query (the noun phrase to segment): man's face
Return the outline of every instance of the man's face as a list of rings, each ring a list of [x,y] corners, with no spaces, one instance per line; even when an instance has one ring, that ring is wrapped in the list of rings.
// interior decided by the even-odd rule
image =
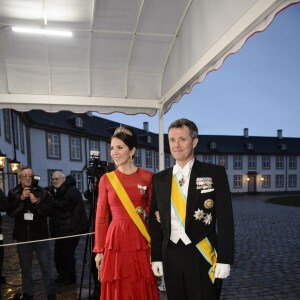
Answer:
[[[52,175],[52,181],[53,185],[55,188],[59,188],[62,184],[64,182],[64,178],[60,175],[62,174],[56,173],[54,172]]]
[[[168,133],[168,136],[171,153],[173,157],[179,165],[183,167],[183,166],[191,160],[194,156],[194,149],[196,146],[198,142],[198,137],[193,140],[191,139],[189,128],[185,126],[182,127],[178,128],[171,128]]]
[[[31,169],[25,169],[20,172],[20,182],[23,188],[27,187],[31,187],[32,183],[33,173]]]

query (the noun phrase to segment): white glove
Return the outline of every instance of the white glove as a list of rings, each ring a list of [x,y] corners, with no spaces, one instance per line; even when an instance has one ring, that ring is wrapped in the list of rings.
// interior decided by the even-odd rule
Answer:
[[[215,278],[218,278],[223,279],[228,277],[230,273],[230,264],[217,263],[216,265],[215,272]]]
[[[162,262],[152,262],[152,268],[154,275],[160,277],[164,275],[163,270]]]

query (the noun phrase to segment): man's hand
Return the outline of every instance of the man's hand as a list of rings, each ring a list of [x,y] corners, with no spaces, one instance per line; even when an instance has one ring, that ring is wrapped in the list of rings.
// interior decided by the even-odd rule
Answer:
[[[31,193],[30,189],[31,188],[25,187],[22,192],[21,196],[20,197],[23,202],[26,198],[29,198]]]
[[[217,263],[216,265],[215,272],[215,278],[217,278],[224,279],[228,277],[230,273],[230,265],[228,264]]]
[[[37,198],[34,194],[30,193],[29,198],[30,196],[30,200],[32,204],[39,204],[40,200],[40,198]]]
[[[160,277],[164,275],[163,270],[162,262],[152,262],[152,268],[154,275]]]

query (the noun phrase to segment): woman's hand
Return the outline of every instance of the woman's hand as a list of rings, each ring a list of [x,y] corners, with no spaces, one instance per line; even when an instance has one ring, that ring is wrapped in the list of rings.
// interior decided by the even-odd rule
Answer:
[[[103,258],[103,253],[97,253],[95,257],[96,268],[97,268],[99,272],[100,270]]]

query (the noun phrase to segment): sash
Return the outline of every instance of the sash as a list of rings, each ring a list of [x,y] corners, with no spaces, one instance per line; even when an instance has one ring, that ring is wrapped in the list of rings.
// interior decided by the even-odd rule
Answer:
[[[106,174],[111,184],[118,196],[121,202],[129,215],[135,224],[147,241],[150,246],[150,237],[145,225],[137,213],[127,193],[116,175],[114,171],[111,172],[107,173]]]
[[[209,241],[207,237],[202,240],[196,245],[197,248],[203,256],[211,266],[211,267],[209,270],[208,274],[212,282],[213,284],[215,280],[215,279],[214,275],[217,262],[217,254],[215,249],[213,249],[213,248]]]
[[[176,215],[184,228],[185,228],[186,212],[186,200],[182,192],[178,182],[174,174],[172,178],[171,199],[171,204],[175,210]],[[196,246],[202,255],[211,266],[209,270],[208,274],[213,284],[215,280],[214,273],[217,261],[217,254],[215,250],[209,242],[208,238],[205,238],[199,242]]]

